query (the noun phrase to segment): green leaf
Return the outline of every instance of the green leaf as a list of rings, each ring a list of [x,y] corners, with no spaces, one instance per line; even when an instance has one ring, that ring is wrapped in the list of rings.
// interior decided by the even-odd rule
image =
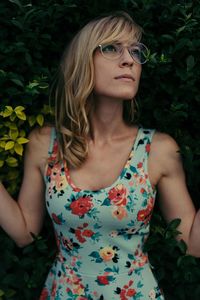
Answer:
[[[14,157],[8,157],[6,160],[7,165],[11,167],[15,167],[18,166],[18,160]]]
[[[188,56],[186,61],[187,65],[187,71],[191,70],[191,68],[192,70],[195,64],[195,61],[193,56],[191,55],[189,56]]]
[[[15,83],[15,84],[19,86],[24,87],[24,86],[23,82],[18,79],[11,79],[11,81]]]
[[[173,220],[168,224],[167,229],[168,230],[174,230],[180,225],[181,221],[182,220],[178,218]]]

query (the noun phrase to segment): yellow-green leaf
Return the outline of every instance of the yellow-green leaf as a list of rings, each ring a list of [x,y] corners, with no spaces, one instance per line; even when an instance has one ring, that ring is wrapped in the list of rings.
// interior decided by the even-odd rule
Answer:
[[[15,143],[13,142],[15,141],[8,141],[5,145],[5,150],[9,150],[13,148]]]
[[[18,118],[22,120],[26,120],[26,116],[24,112],[20,111],[17,111],[15,112]]]
[[[16,115],[13,113],[14,114],[10,115],[10,119],[12,122],[16,119]]]
[[[23,137],[19,137],[17,140],[17,143],[20,144],[24,144],[30,141],[28,139]]]
[[[13,108],[10,106],[6,106],[4,112],[3,111],[3,116],[4,118],[10,116],[13,112]]]
[[[37,86],[39,86],[39,83],[37,82],[31,82],[33,83],[29,83],[28,88],[32,89]]]
[[[4,141],[0,141],[0,147],[4,149],[5,149],[6,142]]]
[[[13,130],[12,128],[9,132],[9,135],[12,140],[16,140],[16,138],[17,138],[19,134],[18,130]]]
[[[19,155],[22,156],[23,152],[23,146],[21,144],[15,143],[14,147],[14,151]]]
[[[2,141],[10,140],[10,137],[6,134],[1,138],[0,139]]]
[[[35,124],[36,120],[35,116],[32,116],[28,117],[28,120],[29,124],[31,127]]]
[[[26,107],[21,106],[17,106],[17,108],[16,106],[14,110],[15,112],[16,113],[21,112],[26,109],[24,108]]]
[[[44,121],[44,116],[42,114],[38,114],[40,115],[37,115],[36,119],[38,124],[41,126],[43,125]]]
[[[11,167],[15,167],[18,166],[18,162],[16,158],[14,157],[8,157],[6,160],[7,165]]]
[[[20,138],[21,137],[25,137],[26,134],[24,130],[22,128],[19,133]]]
[[[9,122],[5,122],[5,124],[8,128],[13,130],[17,130],[17,125],[15,123]]]
[[[4,165],[4,161],[2,160],[0,160],[0,168]]]

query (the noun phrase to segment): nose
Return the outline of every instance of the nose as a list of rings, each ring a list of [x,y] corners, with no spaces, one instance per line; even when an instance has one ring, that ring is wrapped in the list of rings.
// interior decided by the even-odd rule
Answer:
[[[127,48],[124,48],[122,54],[120,58],[120,65],[123,66],[128,66],[132,67],[134,63],[134,61],[129,52]]]

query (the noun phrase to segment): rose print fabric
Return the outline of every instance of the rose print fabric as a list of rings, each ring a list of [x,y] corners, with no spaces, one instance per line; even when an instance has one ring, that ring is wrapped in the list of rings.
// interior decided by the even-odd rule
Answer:
[[[53,223],[58,247],[57,256],[50,270],[39,300],[146,300],[151,299],[164,300],[163,296],[152,273],[147,255],[143,250],[143,246],[149,234],[149,223],[154,205],[156,191],[152,187],[149,180],[147,165],[149,152],[154,131],[145,129],[139,128],[132,150],[122,171],[118,178],[111,186],[97,191],[83,190],[75,186],[71,180],[69,171],[65,162],[61,163],[56,162],[57,142],[55,129],[52,129],[51,144],[49,151],[49,162],[45,177],[46,187],[46,206]]]

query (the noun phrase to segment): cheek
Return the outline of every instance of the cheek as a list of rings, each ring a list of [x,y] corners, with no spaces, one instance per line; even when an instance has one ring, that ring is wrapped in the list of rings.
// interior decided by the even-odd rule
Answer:
[[[94,75],[94,90],[96,93],[100,93],[104,91],[108,88],[110,84],[109,80],[109,76],[107,76],[106,72],[104,72],[96,71]]]

